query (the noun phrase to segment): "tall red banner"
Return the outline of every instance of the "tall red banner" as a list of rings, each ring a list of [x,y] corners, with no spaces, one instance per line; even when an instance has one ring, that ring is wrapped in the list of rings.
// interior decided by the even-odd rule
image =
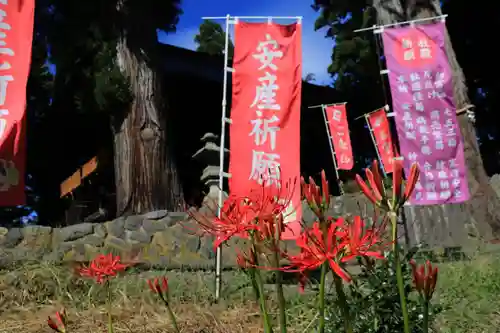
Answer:
[[[232,101],[230,135],[230,162],[229,171],[231,175],[229,185],[231,194],[239,196],[247,196],[252,189],[256,192],[264,187],[268,193],[278,196],[283,200],[291,198],[285,218],[289,229],[282,237],[288,239],[296,238],[299,234],[301,225],[300,162],[300,114],[302,73],[301,24],[282,25],[276,24],[238,22],[235,26],[235,47],[233,64],[234,70],[232,81]],[[286,183],[292,184],[291,188],[285,188]]]
[[[381,162],[386,173],[393,173],[393,160],[395,156],[394,152],[392,139],[391,135],[389,122],[384,107],[378,110],[367,115],[368,124],[372,133]]]
[[[9,206],[22,205],[26,203],[25,192],[26,136],[26,117],[25,113],[26,101],[26,89],[31,57],[31,53],[34,18],[34,0],[2,0],[0,4],[0,206]]]
[[[343,105],[334,105],[325,107],[326,116],[328,123],[332,142],[334,148],[337,165],[337,169],[342,170],[351,170],[354,165],[353,155],[347,119],[346,106],[345,104]]]

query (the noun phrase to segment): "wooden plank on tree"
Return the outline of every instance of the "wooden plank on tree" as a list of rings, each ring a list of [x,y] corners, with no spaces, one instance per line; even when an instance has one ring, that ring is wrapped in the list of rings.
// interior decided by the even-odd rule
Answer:
[[[64,181],[60,184],[60,197],[63,197],[73,191],[77,188],[82,185],[84,179],[97,170],[98,164],[99,166],[97,155],[87,162],[82,166],[74,173]]]
[[[97,157],[94,157],[91,159],[85,164],[81,167],[81,178],[83,179],[85,178],[95,171],[96,171],[98,165],[98,161]]]

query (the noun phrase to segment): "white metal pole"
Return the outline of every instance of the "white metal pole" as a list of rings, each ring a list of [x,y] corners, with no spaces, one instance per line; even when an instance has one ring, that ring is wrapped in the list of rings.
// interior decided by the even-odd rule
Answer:
[[[448,14],[443,14],[445,15],[441,15],[432,17],[421,18],[407,21],[392,23],[384,25],[379,26],[375,25],[371,27],[354,30],[355,33],[360,32],[366,31],[375,30],[374,33],[380,33],[383,28],[389,27],[393,27],[403,25],[418,23],[439,19],[444,22]]]
[[[220,152],[219,156],[220,160],[219,171],[219,191],[217,215],[220,219],[223,202],[224,159],[225,147],[225,135],[227,102],[228,68],[228,51],[229,37],[230,15],[227,13],[225,25],[226,29],[225,34],[224,57],[223,78],[222,106],[221,123],[220,148]],[[216,257],[215,290],[215,296],[216,300],[220,300],[221,286],[222,254],[222,249],[220,245],[216,250]]]
[[[202,19],[207,20],[229,19],[233,18],[234,19],[246,19],[248,20],[255,19],[259,20],[264,19],[268,19],[270,18],[274,20],[302,20],[302,16],[233,16],[235,17],[229,16],[225,16],[220,17],[216,16],[217,17],[202,17]]]
[[[331,151],[334,167],[335,173],[337,178],[337,182],[339,187],[340,193],[342,196],[344,193],[342,183],[339,177],[339,174],[337,166],[336,158],[336,154],[333,145],[332,141],[332,137],[329,126],[328,127],[328,122],[326,114],[326,109],[325,105],[322,105],[322,112],[325,124],[326,130],[327,135]]]
[[[377,146],[375,137],[373,133],[373,130],[371,126],[368,118],[368,114],[364,116],[370,133],[371,138],[376,150],[377,157],[380,163],[380,166],[382,170],[384,178],[387,176],[384,165],[382,160],[381,157],[378,146]]]
[[[308,109],[317,108],[322,108],[332,106],[344,105],[348,103],[346,102],[341,102],[343,103],[339,103],[323,104],[311,106],[308,107]]]

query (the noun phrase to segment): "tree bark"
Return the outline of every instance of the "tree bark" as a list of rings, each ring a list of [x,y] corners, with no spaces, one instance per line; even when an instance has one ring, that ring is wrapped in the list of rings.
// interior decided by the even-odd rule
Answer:
[[[151,211],[162,209],[177,211],[184,209],[184,197],[175,162],[168,136],[167,125],[167,110],[162,110],[161,95],[161,80],[156,72],[143,57],[139,57],[128,48],[126,39],[122,36],[117,45],[117,62],[120,69],[129,82],[133,101],[122,117],[116,117],[114,124],[114,151],[117,215],[140,214]]]
[[[479,228],[480,235],[485,238],[491,238],[491,231],[496,238],[500,236],[500,199],[492,188],[488,177],[485,171],[478,144],[475,128],[472,123],[468,121],[466,114],[462,113],[458,118],[464,143],[464,152],[468,173],[468,182],[471,195],[471,199],[464,204],[464,208],[479,225],[488,224],[492,231]],[[442,15],[439,0],[373,0],[373,6],[377,13],[377,21],[379,25],[383,25],[415,19]],[[446,29],[446,48],[448,59],[453,75],[453,81],[454,101],[458,110],[470,105],[464,73],[458,62]]]

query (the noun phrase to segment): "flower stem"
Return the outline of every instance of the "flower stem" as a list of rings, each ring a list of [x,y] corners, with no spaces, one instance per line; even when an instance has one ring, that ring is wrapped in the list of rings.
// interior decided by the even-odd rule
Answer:
[[[175,316],[172,310],[168,301],[164,302],[166,303],[167,313],[171,322],[173,327],[174,327],[175,332],[180,333]]]
[[[335,286],[338,298],[339,305],[341,308],[342,313],[344,317],[344,324],[345,332],[348,333],[353,333],[353,329],[351,325],[351,322],[349,312],[349,307],[348,307],[346,295],[345,295],[341,278],[335,274],[334,275],[333,273],[334,277]]]
[[[253,292],[254,290],[254,295],[257,303],[258,302],[260,298],[259,289],[256,282],[255,274],[256,268],[252,268],[254,267],[250,268],[249,268],[247,272],[248,272],[247,276],[251,279],[250,280],[252,287]]]
[[[278,251],[274,251],[274,264],[277,269],[275,273],[276,273],[276,289],[278,300],[279,311],[280,331],[282,333],[287,333],[286,307],[286,303],[284,295],[283,286],[283,274],[280,269],[280,264]]]
[[[255,284],[256,285],[259,298],[259,303],[264,323],[264,333],[273,333],[272,325],[269,316],[266,303],[264,290],[264,286],[260,270],[257,268],[254,272]],[[252,251],[253,261],[256,267],[259,267],[259,262],[257,253],[259,253],[256,246],[254,237],[250,234],[250,238],[252,245]]]
[[[424,300],[423,305],[423,333],[428,333],[429,331],[429,302],[428,300]]]
[[[112,315],[111,310],[112,312],[111,292],[111,289],[110,282],[108,279],[105,283],[106,284],[107,298],[107,307],[108,327],[108,333],[113,333],[114,331],[113,326]]]
[[[390,212],[389,215],[391,220],[392,230],[392,238],[393,246],[394,262],[396,270],[396,274],[398,290],[399,291],[401,308],[403,316],[404,329],[404,333],[410,333],[409,319],[406,300],[401,265],[399,256],[399,252],[397,232],[397,212]]]
[[[326,262],[322,264],[320,279],[319,294],[319,320],[318,333],[324,333],[325,331],[325,291],[326,279],[326,275],[328,271],[328,262]]]
[[[255,270],[255,277],[258,290],[259,294],[259,301],[264,323],[264,332],[267,333],[271,333],[273,332],[271,323],[267,309],[265,298],[263,282],[261,274],[259,270]]]

